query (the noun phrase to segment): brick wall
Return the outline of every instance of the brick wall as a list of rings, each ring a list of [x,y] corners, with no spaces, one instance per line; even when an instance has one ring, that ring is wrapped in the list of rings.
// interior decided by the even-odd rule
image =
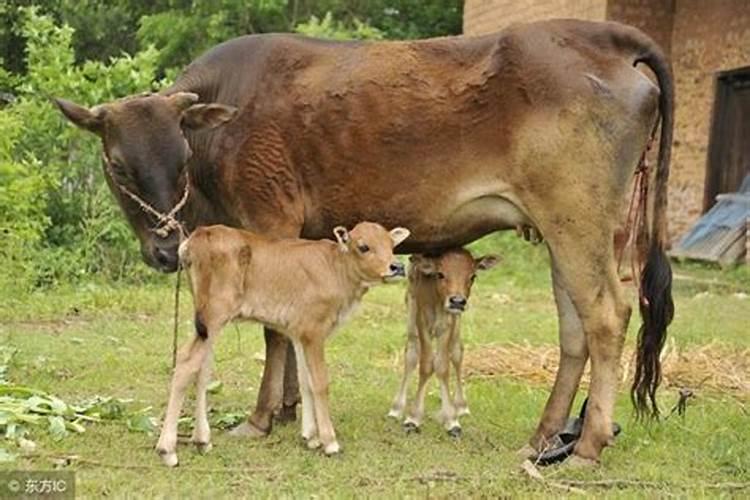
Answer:
[[[654,38],[671,57],[675,73],[676,107],[675,137],[670,184],[670,233],[677,238],[699,217],[701,211],[711,115],[714,97],[714,76],[716,72],[750,65],[750,0],[466,0],[464,10],[464,32],[471,35],[487,33],[498,30],[512,23],[555,17],[576,17],[593,20],[611,19],[637,26]]]
[[[677,202],[679,195],[684,195],[687,201],[682,207],[675,203],[673,209],[686,211],[688,216],[693,219],[699,215],[702,207],[703,193],[711,117],[714,99],[714,76],[716,72],[750,65],[750,2],[743,0],[678,0],[672,42],[672,54],[677,96],[675,143],[673,158],[673,174],[670,180],[670,193]],[[673,212],[673,217],[677,218],[685,215]]]
[[[558,17],[568,17],[595,20],[604,20],[606,10],[606,0],[465,0],[464,9],[464,33],[472,35],[486,34],[497,31],[511,24],[519,22],[526,22]]]

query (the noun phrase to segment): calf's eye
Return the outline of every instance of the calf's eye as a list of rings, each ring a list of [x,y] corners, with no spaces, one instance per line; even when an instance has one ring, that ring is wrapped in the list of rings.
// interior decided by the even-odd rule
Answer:
[[[441,272],[436,272],[435,275],[436,278],[440,280],[444,279],[445,277],[445,275]]]
[[[360,244],[359,246],[358,244],[358,249],[361,253],[365,253],[369,251],[370,249],[370,247],[366,244]]]
[[[476,274],[472,274],[474,275],[471,275],[470,280],[473,283],[474,282],[476,278]]]

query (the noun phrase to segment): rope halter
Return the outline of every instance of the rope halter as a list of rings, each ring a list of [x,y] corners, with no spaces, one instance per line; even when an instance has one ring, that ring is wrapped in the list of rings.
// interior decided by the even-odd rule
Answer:
[[[184,224],[176,218],[177,213],[184,207],[188,199],[190,192],[190,179],[187,170],[185,170],[185,185],[182,197],[167,214],[156,209],[140,197],[125,186],[116,181],[113,171],[111,162],[105,150],[103,157],[108,173],[113,184],[125,195],[138,205],[142,211],[156,218],[158,224],[150,230],[162,238],[166,238],[174,231],[179,230],[181,239],[186,238],[188,234]]]

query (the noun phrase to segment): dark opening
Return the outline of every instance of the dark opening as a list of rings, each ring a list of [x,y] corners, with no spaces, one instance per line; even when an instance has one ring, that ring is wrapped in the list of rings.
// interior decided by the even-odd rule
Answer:
[[[750,171],[750,66],[718,73],[716,77],[715,97],[708,152],[703,205],[704,214],[714,205],[718,194],[738,191],[743,179]]]

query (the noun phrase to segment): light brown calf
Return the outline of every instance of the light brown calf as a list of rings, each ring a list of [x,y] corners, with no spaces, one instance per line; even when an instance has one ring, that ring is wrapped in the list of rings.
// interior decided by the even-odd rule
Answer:
[[[322,445],[326,454],[334,454],[340,450],[329,415],[328,394],[329,379],[324,357],[324,341],[345,319],[369,288],[396,276],[404,276],[404,268],[394,257],[392,249],[410,234],[404,227],[388,231],[378,224],[362,222],[350,232],[340,226],[333,230],[338,242],[295,239],[274,239],[224,226],[199,227],[180,247],[180,261],[187,268],[194,298],[196,335],[180,352],[174,373],[166,415],[157,450],[167,465],[176,466],[177,423],[188,383],[197,373],[196,420],[192,441],[202,450],[210,449],[210,434],[206,406],[206,390],[209,380],[212,349],[224,325],[236,318],[254,320],[289,337],[295,346],[303,407],[302,435],[311,449]],[[282,383],[271,390],[280,397]]]
[[[442,405],[439,419],[450,434],[456,438],[462,431],[457,417],[469,413],[462,386],[461,369],[463,354],[463,344],[460,338],[460,316],[467,306],[471,290],[477,271],[491,268],[499,262],[499,256],[489,255],[474,259],[469,251],[464,249],[452,249],[438,256],[428,257],[420,255],[412,256],[408,276],[409,281],[407,295],[408,321],[403,378],[389,413],[390,417],[401,418],[406,404],[407,385],[410,375],[419,363],[419,383],[414,406],[404,422],[404,427],[409,431],[417,430],[421,424],[424,412],[424,400],[427,382],[434,371],[439,379]],[[452,361],[456,374],[455,400],[451,396],[449,386],[450,365]],[[437,349],[434,357],[431,344],[432,338],[437,340]]]

